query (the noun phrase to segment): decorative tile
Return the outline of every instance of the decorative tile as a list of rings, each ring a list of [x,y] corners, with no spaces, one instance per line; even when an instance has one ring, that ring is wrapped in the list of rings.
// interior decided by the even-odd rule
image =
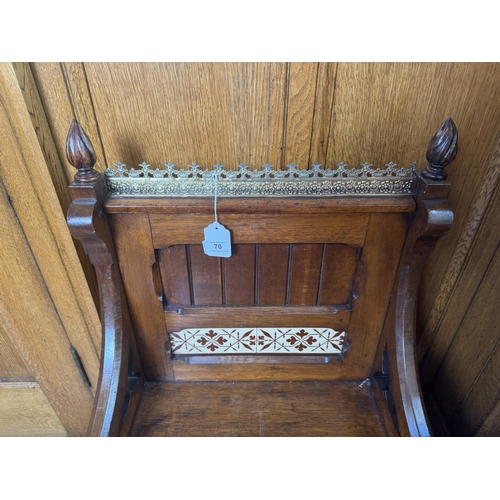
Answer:
[[[326,328],[305,328],[237,328],[215,329],[185,329],[179,332],[170,333],[170,340],[173,354],[180,355],[212,354],[216,355],[233,354],[341,354],[346,332],[341,332]]]

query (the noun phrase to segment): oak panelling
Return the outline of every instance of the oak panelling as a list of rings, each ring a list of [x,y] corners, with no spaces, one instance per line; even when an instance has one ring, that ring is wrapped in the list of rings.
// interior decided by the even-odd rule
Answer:
[[[1,127],[0,176],[6,192],[12,203],[15,216],[22,227],[26,241],[34,255],[59,316],[72,343],[81,356],[93,386],[97,384],[99,368],[100,336],[100,323],[95,306],[75,251],[47,166],[44,155],[37,138],[32,120],[12,65],[3,62],[0,69],[0,103]],[[34,90],[30,88],[31,104],[36,108]],[[34,119],[43,114],[37,108]],[[29,73],[24,83],[29,84]],[[39,134],[46,136],[48,131]]]
[[[22,382],[0,382],[0,436],[19,437],[23,436],[36,437],[52,437],[68,435],[38,383],[30,381]]]
[[[71,344],[40,269],[26,240],[26,236],[9,201],[4,185],[0,182],[0,232],[2,236],[2,250],[0,254],[0,282],[9,285],[0,287],[0,311],[2,330],[7,331],[19,355],[26,363],[28,372],[34,376],[39,383],[69,435],[84,435],[90,418],[93,399],[91,392],[85,387],[70,353]],[[9,372],[8,377],[14,376]]]
[[[285,137],[284,141],[285,157],[285,165],[293,162],[301,168],[308,168],[308,162],[310,154],[311,140],[313,125],[313,118],[315,109],[314,104],[316,91],[318,72],[318,63],[288,63],[287,115]]]
[[[89,86],[88,78],[84,63],[76,62],[63,62],[61,65],[61,70],[63,74],[65,83],[70,100],[74,116],[87,133],[91,141],[100,164],[106,166],[106,151],[103,146],[99,126],[96,115],[95,104],[93,101]]]
[[[54,186],[63,213],[67,212],[71,199],[67,186],[70,179],[65,174],[67,162],[64,155],[60,157],[52,134],[32,72],[28,63],[13,63],[13,67],[35,132]],[[95,272],[80,243],[74,239],[75,246],[85,274],[94,302],[95,308],[99,307],[99,299]],[[95,344],[100,346],[100,336]],[[97,315],[93,311],[94,318]],[[95,323],[94,328],[98,331]]]
[[[268,244],[257,246],[257,305],[262,306],[286,305],[288,278],[289,245],[283,244]]]
[[[497,251],[478,289],[433,382],[433,386],[443,411],[444,416],[448,419],[452,417],[475,384],[480,384],[478,391],[482,391],[483,397],[487,391],[487,385],[488,377],[482,377],[480,382],[478,378],[487,363],[490,356],[500,341],[500,319],[498,315],[498,305],[500,298],[500,283],[498,279],[500,275],[500,251]],[[475,403],[480,405],[483,409],[491,404],[491,394],[480,403],[477,399]],[[488,381],[498,388],[496,377]]]
[[[453,271],[456,275],[453,280],[448,279],[449,272],[446,277],[447,294],[443,296],[443,301],[442,305],[434,309],[424,329],[420,345],[421,357],[421,374],[423,383],[428,384],[432,382],[444,358],[467,311],[500,243],[500,214],[496,208],[500,200],[500,186],[497,181],[500,176],[500,142],[492,165],[496,173],[495,177],[486,180],[484,189],[491,190],[486,204],[475,212],[464,231],[464,237],[467,237],[467,247],[466,251],[460,259],[460,267]],[[460,250],[465,252],[465,247]]]
[[[415,202],[411,196],[386,197],[382,196],[372,197],[355,197],[347,197],[317,198],[286,198],[270,197],[266,198],[230,197],[217,197],[217,214],[225,213],[238,214],[312,214],[320,215],[336,213],[397,212],[415,212]],[[197,214],[213,214],[213,198],[209,197],[190,198],[110,198],[105,203],[106,213],[191,214],[195,205]]]
[[[2,210],[2,251],[1,282],[10,284],[2,289],[2,314],[8,330],[20,354],[26,362],[69,434],[79,435],[85,432],[92,405],[92,394],[84,386],[69,350],[71,345],[77,349],[92,385],[91,392],[96,388],[99,369],[99,360],[94,340],[100,339],[100,323],[63,216],[29,113],[13,68],[9,63],[0,64],[0,167]]]
[[[67,188],[67,184],[72,181],[75,174],[74,168],[65,160],[65,147],[68,128],[74,116],[72,107],[72,103],[69,97],[64,75],[62,68],[62,63],[52,62],[47,63],[37,62],[30,65],[36,85],[44,110],[53,140],[59,156],[61,169],[67,181],[63,191],[68,192]],[[83,126],[91,139],[93,145],[98,146],[98,138],[89,133],[90,129],[86,122]],[[103,157],[99,155],[100,151],[98,151],[97,165],[94,167],[102,172],[104,166]]]
[[[450,287],[456,278],[456,269],[464,265],[470,243],[474,225],[467,227],[470,216],[475,217],[481,211],[480,206],[474,206],[486,174],[490,164],[490,158],[495,148],[500,127],[500,117],[491,104],[500,101],[500,64],[461,64],[454,63],[448,72],[444,72],[440,65],[435,71],[435,93],[439,92],[441,103],[435,102],[438,109],[446,105],[449,110],[446,114],[452,115],[459,131],[459,151],[457,160],[449,170],[449,179],[453,185],[449,200],[455,216],[455,221],[449,234],[439,242],[435,252],[431,256],[423,274],[423,286],[421,290],[419,304],[420,325],[424,325],[434,309],[439,310],[450,291]],[[449,273],[451,277],[441,291],[442,297],[438,295],[442,282]]]
[[[206,308],[181,308],[181,312],[175,311],[168,311],[164,313],[168,332],[176,332],[186,328],[206,328],[207,326],[215,328],[223,328],[266,327],[289,327],[293,325],[330,328],[341,331],[346,329],[349,322],[350,311],[343,311],[333,312],[334,308],[322,307],[288,307],[270,306],[261,307],[250,306],[246,307]]]
[[[318,64],[318,73],[315,98],[313,123],[310,148],[309,165],[315,162],[325,165],[330,135],[330,127],[334,110],[334,100],[336,77],[338,63],[327,63],[323,62]]]
[[[345,243],[357,246],[363,246],[369,214],[328,214],[320,218],[312,216],[295,214],[278,216],[263,214],[254,214],[243,217],[238,214],[220,214],[219,222],[230,230],[232,244],[249,243]],[[167,214],[163,215],[151,214],[150,219],[153,238],[155,248],[167,247],[174,244],[198,244],[202,241],[204,228],[213,221],[213,215],[173,215]]]
[[[166,331],[164,322],[162,301],[156,299],[158,295],[153,276],[153,267],[156,263],[156,259],[147,215],[141,214],[116,214],[107,217],[114,241],[135,334],[145,376],[149,380],[173,380],[173,375],[170,361],[165,351]]]
[[[288,305],[316,305],[318,300],[318,292],[322,263],[323,249],[324,245],[318,244],[294,244],[291,249],[291,261]]]
[[[85,63],[85,70],[105,150],[110,163],[120,160],[131,167],[145,160],[158,167],[169,161],[183,167],[194,161],[205,167],[220,162],[229,167],[244,162],[254,167],[259,167],[266,162],[281,164],[281,158],[276,154],[282,149],[285,78],[284,63],[131,63],[127,64],[97,63]]]
[[[478,437],[500,437],[500,400],[497,400],[485,418],[477,429],[474,435]]]
[[[222,306],[221,258],[217,258],[209,256],[204,253],[202,245],[189,245],[188,252],[191,266],[191,276],[194,306]]]
[[[323,305],[348,303],[352,291],[354,276],[358,259],[358,249],[346,245],[330,244],[325,246],[325,251],[322,278],[321,281],[321,290],[319,303]]]
[[[230,306],[247,306],[254,305],[255,299],[255,245],[233,245],[231,257],[222,259],[224,281],[225,297],[225,305]]]
[[[494,251],[498,242],[497,231],[500,221],[496,210],[492,209],[499,201],[500,157],[500,134],[496,148],[488,162],[488,168],[478,196],[463,229],[459,242],[452,256],[448,270],[441,284],[434,304],[425,325],[421,322],[422,333],[419,344],[419,354],[420,362],[428,354],[421,371],[425,382],[431,380],[440,364],[458,326],[457,320],[461,319],[472,298],[471,293],[475,292]]]
[[[342,160],[353,165],[366,161],[376,164],[383,164],[390,160],[404,165],[417,159],[422,166],[430,132],[447,116],[452,115],[460,134],[459,156],[448,174],[453,187],[449,203],[455,212],[455,222],[448,236],[440,241],[424,272],[419,310],[422,324],[429,315],[435,301],[438,290],[450,264],[450,257],[458,246],[465,223],[479,190],[500,125],[500,116],[492,104],[500,99],[500,65],[496,63],[353,63],[339,63],[337,71],[334,114],[330,133],[327,165]]]
[[[478,431],[482,424],[484,419],[488,419],[490,411],[495,413],[495,406],[500,400],[500,346],[498,342],[485,363],[478,377],[473,382],[470,390],[457,412],[450,421],[450,425],[453,431],[453,436],[469,436],[473,435]],[[498,429],[496,434],[488,434],[491,436],[499,436]]]
[[[57,150],[54,141],[36,85],[32,72],[28,63],[13,63],[13,67],[28,111],[39,143],[42,150],[49,173],[61,206],[65,213],[71,201],[71,198],[67,187],[69,179],[64,174],[65,169],[60,162],[65,160],[60,158]]]
[[[159,262],[163,287],[167,305],[192,305],[189,279],[186,245],[174,245],[160,250],[159,251]]]
[[[143,399],[130,434],[134,436],[384,436],[385,432],[374,398],[369,387],[359,388],[357,383],[239,383],[223,384],[197,383],[178,384],[146,384]]]
[[[0,378],[27,378],[32,377],[32,373],[29,369],[19,352],[16,346],[10,337],[7,326],[4,321],[3,317],[0,314]]]

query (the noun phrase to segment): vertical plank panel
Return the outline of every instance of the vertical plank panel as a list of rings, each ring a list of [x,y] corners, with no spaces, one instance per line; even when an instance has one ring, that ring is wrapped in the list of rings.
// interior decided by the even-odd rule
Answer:
[[[364,283],[361,288],[359,297],[354,301],[349,324],[347,329],[350,348],[346,353],[342,364],[343,370],[356,380],[368,377],[374,361],[373,357],[379,343],[382,328],[394,283],[408,224],[408,220],[405,214],[371,214],[362,255],[362,259],[366,267]]]
[[[480,426],[483,420],[487,419],[489,413],[494,409],[495,405],[500,399],[500,347],[498,344],[494,349],[492,354],[485,363],[478,378],[471,384],[471,388],[463,403],[451,420],[450,423],[454,436],[472,436]]]
[[[175,245],[159,250],[159,262],[164,293],[167,301],[167,305],[182,305],[187,306],[191,305],[191,296],[187,262],[186,249],[184,245]]]
[[[68,93],[61,64],[56,62],[45,63],[39,62],[34,63],[30,63],[36,85],[59,157],[62,171],[68,183],[72,181],[74,176],[74,169],[65,159],[65,145],[67,132],[70,124],[74,116],[71,102]],[[95,168],[101,171],[105,168],[103,157],[99,157],[97,162]],[[90,139],[93,141],[96,136]]]
[[[222,264],[224,267],[224,279],[225,301],[227,306],[245,306],[254,305],[255,295],[255,245],[247,245],[241,244],[239,245],[233,245],[233,252],[231,257],[222,259]]]
[[[162,302],[158,298],[157,291],[153,276],[153,266],[156,260],[150,229],[149,220],[147,214],[116,214],[107,216],[115,243],[116,251],[135,334],[142,363],[146,378],[150,381],[158,381],[173,380],[173,373],[171,361],[165,350],[165,344],[167,336]]]
[[[447,116],[452,116],[459,131],[460,150],[457,159],[449,170],[449,178],[453,187],[450,197],[450,204],[455,213],[455,221],[449,234],[439,242],[424,271],[420,295],[419,314],[424,324],[432,309],[441,283],[450,263],[450,257],[458,247],[462,232],[488,166],[488,158],[493,149],[500,126],[500,116],[491,103],[500,100],[500,66],[496,63],[339,63],[336,82],[335,101],[327,159],[328,165],[342,160],[354,166],[365,161],[381,165],[391,160],[401,165],[417,160],[422,167],[426,148],[432,133]]]
[[[289,70],[287,111],[285,145],[286,149],[285,154],[285,164],[292,162],[296,163],[302,168],[308,168],[308,164],[313,124],[314,106],[316,91],[318,68],[318,63],[289,63]]]
[[[474,436],[479,437],[500,437],[500,398],[491,409],[484,420],[477,429]]]
[[[500,319],[498,315],[498,304],[500,300],[500,283],[498,279],[500,275],[500,252],[498,249],[495,255],[452,343],[434,380],[434,387],[444,415],[448,419],[452,417],[464,399],[476,379],[483,369],[495,347],[500,341]],[[488,405],[488,399],[484,402]],[[483,383],[487,380],[483,378]]]
[[[194,305],[199,306],[222,306],[222,301],[221,261],[221,258],[208,256],[204,253],[202,245],[189,245],[189,254],[191,269],[191,277],[192,281]]]
[[[310,151],[309,165],[315,162],[319,162],[327,167],[331,167],[331,165],[326,165],[327,152],[329,143],[330,131],[330,125],[332,121],[332,114],[334,111],[334,97],[337,67],[337,63],[323,63],[318,63],[318,73],[314,109],[313,126]]]
[[[265,63],[132,63],[128,64],[86,63],[85,68],[105,150],[110,162],[122,161],[131,167],[145,160],[153,166],[160,166],[169,161],[183,167],[195,161],[205,167],[211,167],[216,161],[232,168],[242,162],[261,167],[282,145],[276,142],[279,130],[279,119],[283,112],[282,89],[282,67]]]
[[[422,381],[427,384],[431,383],[435,376],[475,295],[500,243],[500,214],[496,208],[500,200],[500,146],[500,140],[490,166],[490,173],[485,180],[479,197],[486,197],[486,200],[478,200],[478,205],[464,228],[459,247],[454,251],[449,268],[437,298],[437,302],[428,317],[419,342]]]
[[[73,179],[74,173],[74,168],[70,166],[65,157],[64,152],[57,148],[54,139],[37,87],[34,76],[28,63],[12,63],[35,132],[42,151],[63,213],[67,213],[71,198],[68,188],[68,182]],[[99,299],[97,281],[94,270],[87,255],[86,255],[80,242],[74,240],[75,246],[94,300],[94,307],[99,308]],[[96,345],[100,345],[100,334],[96,341]],[[70,123],[72,116],[70,115],[66,124]],[[73,171],[68,171],[68,165]],[[62,102],[60,107],[64,108]],[[95,329],[99,333],[99,328]]]
[[[8,245],[2,250],[1,281],[10,285],[2,288],[1,313],[12,340],[69,434],[84,435],[89,419],[99,372],[100,322],[68,231],[40,143],[34,130],[29,108],[35,101],[24,98],[12,64],[2,63],[0,67],[0,191],[2,210],[2,244]],[[77,349],[91,383],[90,392],[84,385],[70,353],[70,345]]]
[[[322,261],[323,248],[323,244],[292,244],[291,269],[289,299],[289,305],[316,305],[318,296],[318,291]]]
[[[84,385],[70,353],[71,345],[46,283],[35,260],[31,249],[27,243],[25,234],[16,217],[2,184],[0,182],[0,231],[2,235],[2,250],[0,254],[0,281],[9,285],[0,287],[0,322],[2,331],[7,332],[21,358],[26,362],[28,369],[40,385],[69,435],[75,436],[84,435],[91,415],[93,397],[91,393]]]
[[[285,305],[287,288],[287,276],[289,248],[287,244],[264,244],[258,246],[258,268],[257,272],[258,278],[257,289],[257,301],[258,305]]]
[[[341,304],[347,303],[350,297],[357,261],[357,249],[346,245],[338,244],[327,244],[324,258],[323,271],[321,279],[321,284],[320,305]]]
[[[265,142],[267,150],[266,155],[265,162],[272,164],[277,168],[283,168],[283,145],[286,99],[286,82],[287,76],[286,63],[269,63],[268,68],[269,73],[268,80],[269,87],[268,94],[267,114],[268,126],[266,133]],[[261,165],[256,157],[256,166]]]

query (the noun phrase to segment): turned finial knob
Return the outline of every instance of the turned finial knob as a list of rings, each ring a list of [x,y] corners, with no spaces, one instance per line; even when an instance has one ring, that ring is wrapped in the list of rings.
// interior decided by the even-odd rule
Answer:
[[[95,181],[100,177],[100,173],[93,168],[96,161],[96,156],[91,142],[83,129],[74,117],[68,132],[66,144],[66,156],[69,163],[78,170],[74,178],[75,181],[81,183],[90,183]]]
[[[438,181],[446,180],[447,174],[444,168],[453,161],[458,151],[458,133],[455,125],[452,119],[448,117],[441,126],[429,143],[426,154],[426,158],[429,164],[421,173],[422,177]]]

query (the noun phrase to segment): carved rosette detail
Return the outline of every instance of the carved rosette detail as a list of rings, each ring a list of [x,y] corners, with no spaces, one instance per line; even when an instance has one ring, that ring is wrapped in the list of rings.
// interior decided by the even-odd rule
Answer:
[[[447,174],[444,169],[449,164],[454,160],[458,152],[458,133],[453,120],[449,117],[443,123],[430,142],[426,154],[426,158],[429,164],[422,172],[422,176],[429,179],[440,181],[446,180]]]
[[[74,117],[68,132],[66,144],[66,156],[69,163],[78,170],[74,178],[75,181],[81,183],[90,183],[95,181],[100,177],[100,173],[93,168],[97,158],[91,142],[83,129]]]

